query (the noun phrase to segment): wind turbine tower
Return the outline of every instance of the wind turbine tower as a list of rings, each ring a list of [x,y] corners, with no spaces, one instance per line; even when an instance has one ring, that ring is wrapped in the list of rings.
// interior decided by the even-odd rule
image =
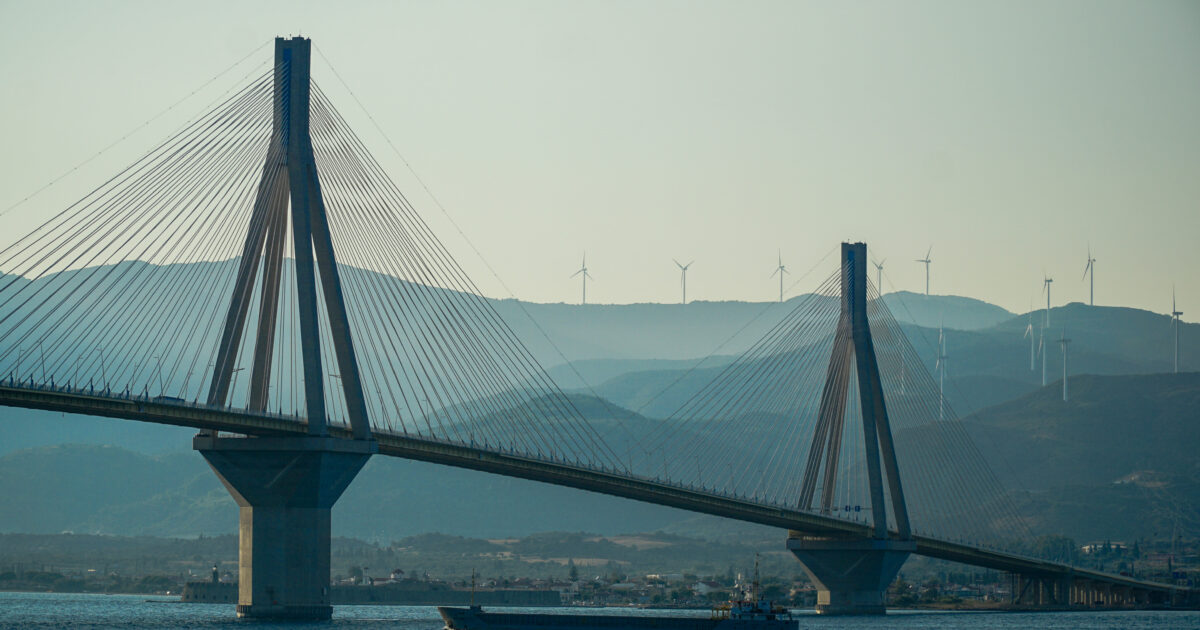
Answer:
[[[1033,371],[1036,369],[1035,362],[1035,337],[1033,325],[1033,322],[1032,307],[1029,313],[1029,321],[1025,330],[1024,336],[1030,339],[1030,370]]]
[[[780,282],[779,301],[783,303],[784,279],[784,275],[789,273],[786,268],[781,259],[781,252],[778,255],[778,266],[769,277],[773,278],[778,273]]]
[[[681,303],[685,305],[687,304],[686,295],[686,276],[688,269],[694,262],[694,260],[685,265],[681,264],[676,260],[672,259],[674,263],[678,266],[681,271],[682,299]]]
[[[1179,373],[1179,343],[1180,317],[1184,312],[1177,310],[1174,286],[1173,288],[1172,295],[1172,310],[1171,314],[1174,330],[1174,373]]]
[[[1096,260],[1091,254],[1089,244],[1087,262],[1082,276],[1090,278],[1089,295],[1089,306],[1094,306],[1094,268]]]
[[[930,246],[925,257],[922,259],[917,259],[914,261],[925,264],[926,279],[925,288],[925,295],[929,296],[929,281],[930,265],[931,261],[930,256],[932,246]]]
[[[584,253],[581,268],[570,277],[582,276],[582,299],[581,304],[586,305],[586,290],[587,280],[591,277],[586,266],[586,253]]]
[[[877,290],[882,298],[883,293],[882,280],[882,271],[886,258],[885,259],[877,262],[873,263],[877,270]]]
[[[1039,336],[1038,351],[1041,355],[1042,359],[1042,379],[1041,379],[1043,387],[1047,385],[1047,366],[1045,349],[1044,345],[1046,328],[1043,327]]]
[[[1045,275],[1043,285],[1043,290],[1046,296],[1047,300],[1046,310],[1043,328],[1048,328],[1050,324],[1049,318],[1051,301],[1051,294],[1050,292],[1053,279]]]
[[[1071,341],[1071,339],[1065,337],[1065,328],[1059,342],[1062,346],[1063,360],[1063,385],[1062,394],[1064,402],[1068,401],[1068,345]]]

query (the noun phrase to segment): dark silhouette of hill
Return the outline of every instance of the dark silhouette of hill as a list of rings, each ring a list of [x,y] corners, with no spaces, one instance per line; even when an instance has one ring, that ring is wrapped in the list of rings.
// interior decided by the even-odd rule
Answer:
[[[1140,471],[1153,471],[1177,477],[1200,477],[1200,373],[1109,376],[1081,375],[1069,377],[1069,402],[1061,399],[1061,380],[1011,401],[985,409],[964,419],[978,443],[985,446],[993,468],[1012,486],[1036,491],[1068,485],[1116,483]]]
[[[1077,536],[1093,538],[1168,535],[1177,527],[1179,535],[1200,536],[1200,404],[1200,373],[1108,376],[1084,375],[1069,377],[1070,401],[1061,400],[1061,380],[1011,401],[986,409],[964,419],[969,433],[1004,484],[1016,490],[1023,511],[1034,520],[1036,530],[1070,532]]]
[[[1029,370],[1029,341],[1021,336],[1030,319],[969,298],[898,293],[884,297],[928,370],[934,369],[938,321],[945,321],[949,358],[947,396],[960,415],[975,413],[967,422],[1001,477],[1026,489],[1024,505],[1057,531],[1159,529],[1178,520],[1179,508],[1163,508],[1182,495],[1195,507],[1197,403],[1188,375],[1151,374],[1169,369],[1172,349],[1171,323],[1165,315],[1134,309],[1071,304],[1051,309],[1045,357],[1051,385],[1041,387],[1041,359]],[[56,532],[64,530],[183,535],[234,531],[236,514],[231,501],[198,456],[186,451],[193,430],[7,408],[0,416],[0,495],[5,497],[0,530]],[[667,416],[791,309],[789,303],[695,302],[685,306],[669,304],[603,305],[527,304],[502,299],[492,304],[567,389],[591,385],[605,400],[573,396],[582,414],[619,447],[637,439],[627,426],[652,427],[655,418]],[[334,527],[346,534],[378,539],[433,530],[466,535],[517,535],[552,529],[617,533],[679,526],[689,514],[569,490],[412,462],[376,458],[340,503]],[[189,271],[229,274],[229,261],[162,267],[134,262],[135,271],[164,284]],[[1070,372],[1097,376],[1072,376],[1073,401],[1058,401],[1062,353],[1054,342],[1064,328],[1071,339]],[[1183,324],[1183,368],[1200,369],[1200,324]],[[1090,509],[1111,501],[1109,516],[1085,518]],[[154,316],[182,316],[185,301]],[[1044,311],[1032,316],[1038,334]],[[573,369],[562,364],[563,356],[577,362]]]
[[[237,506],[201,458],[190,452],[151,457],[115,447],[68,445],[16,451],[0,457],[0,496],[4,496],[4,509],[0,511],[0,532],[43,533],[63,532],[132,535],[181,536],[211,535],[237,532]],[[427,532],[480,537],[521,536],[544,531],[565,529],[613,534],[635,531],[655,531],[690,515],[676,510],[517,479],[406,460],[378,457],[370,461],[335,508],[333,526],[335,534],[385,541]]]
[[[1020,509],[1031,519],[1035,533],[1066,533],[1081,540],[1200,535],[1200,416],[1200,373],[1123,376],[1072,376],[1073,401],[1062,403],[1059,382],[976,414],[963,421],[990,466],[1014,491]],[[384,541],[424,532],[477,537],[516,536],[551,530],[583,530],[606,534],[661,530],[679,532],[701,527],[712,537],[721,537],[725,526],[685,512],[521,480],[391,458],[373,458],[335,509],[334,530],[339,534]],[[198,455],[186,452],[149,456],[114,447],[71,445],[22,450],[0,457],[0,496],[5,496],[5,509],[0,512],[0,532],[57,533],[61,532],[178,536],[235,532],[237,509]],[[602,433],[620,443],[616,421],[604,421]],[[595,412],[612,407],[602,401],[579,399],[579,406],[596,405]],[[655,421],[631,415],[625,419],[650,425]],[[768,421],[748,414],[746,422]]]

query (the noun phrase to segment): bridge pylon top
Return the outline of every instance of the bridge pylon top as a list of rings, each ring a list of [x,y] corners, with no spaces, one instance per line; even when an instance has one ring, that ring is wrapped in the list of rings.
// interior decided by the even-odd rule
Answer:
[[[258,411],[266,411],[277,320],[280,310],[281,280],[285,251],[290,240],[294,254],[297,305],[303,366],[305,409],[311,434],[326,435],[325,375],[321,358],[318,298],[323,302],[350,423],[356,439],[370,439],[371,430],[335,254],[310,133],[311,39],[296,37],[275,39],[274,129],[250,219],[211,382],[208,404],[226,405],[256,284],[261,284],[248,407]]]
[[[891,510],[900,538],[910,538],[911,532],[878,363],[875,353],[867,311],[868,292],[867,271],[869,263],[866,243],[842,243],[841,252],[841,316],[838,320],[827,374],[821,398],[817,424],[802,480],[800,507],[807,510],[815,509],[814,502],[819,478],[821,482],[820,512],[827,514],[831,512],[836,494],[836,481],[849,391],[851,365],[856,372],[862,421],[864,455],[867,468],[874,538],[888,538],[887,518],[889,512],[884,493],[885,472]]]

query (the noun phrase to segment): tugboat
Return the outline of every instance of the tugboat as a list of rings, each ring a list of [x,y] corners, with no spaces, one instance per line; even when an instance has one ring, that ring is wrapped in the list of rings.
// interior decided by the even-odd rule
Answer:
[[[442,607],[437,608],[449,630],[601,630],[651,628],[658,630],[797,630],[798,623],[787,609],[777,606],[759,596],[758,570],[756,557],[755,578],[748,598],[734,601],[714,609],[710,618],[664,617],[617,615],[550,614],[534,613],[500,613],[484,612],[480,606],[472,605],[468,608]]]

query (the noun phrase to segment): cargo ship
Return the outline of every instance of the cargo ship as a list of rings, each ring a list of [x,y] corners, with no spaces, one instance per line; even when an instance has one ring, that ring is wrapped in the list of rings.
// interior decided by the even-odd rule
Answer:
[[[799,624],[786,609],[774,606],[766,600],[740,601],[714,609],[710,617],[673,617],[618,615],[521,613],[499,613],[483,611],[481,606],[471,606],[466,608],[442,607],[437,608],[449,630],[601,630],[649,628],[660,630],[795,630]]]

